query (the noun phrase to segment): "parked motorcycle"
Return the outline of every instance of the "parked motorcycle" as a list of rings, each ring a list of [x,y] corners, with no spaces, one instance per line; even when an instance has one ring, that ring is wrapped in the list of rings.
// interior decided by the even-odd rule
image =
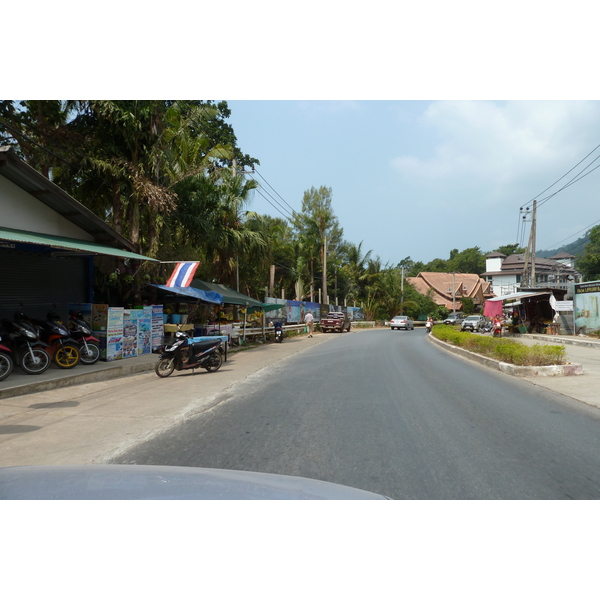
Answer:
[[[156,374],[162,378],[170,376],[174,370],[183,370],[199,368],[204,368],[210,372],[216,371],[221,367],[223,360],[221,352],[221,340],[196,342],[186,333],[178,330],[175,334],[175,341],[162,349],[159,359],[155,367]]]
[[[3,341],[7,341],[12,353],[15,362],[26,374],[38,374],[42,373],[49,367],[51,359],[46,349],[48,345],[40,340],[40,335],[39,330],[34,324],[27,320],[24,320],[19,316],[23,313],[16,313],[14,322],[4,319],[2,321],[3,328],[7,333],[7,337],[3,337]]]
[[[81,312],[72,312],[69,317],[69,328],[72,338],[78,343],[80,355],[80,362],[87,365],[95,364],[99,360],[100,356],[99,340],[93,336],[91,328],[84,319]]]
[[[6,337],[6,334],[4,332],[0,332],[0,381],[4,380],[9,376],[13,369],[14,364],[11,356],[12,352],[10,348],[2,343],[2,336]]]
[[[280,343],[282,342],[284,337],[284,333],[283,326],[281,322],[277,322],[276,324],[275,322],[274,328],[275,342]]]
[[[59,315],[52,311],[47,314],[47,321],[34,318],[28,320],[40,328],[41,335],[41,339],[49,345],[49,353],[57,366],[61,368],[68,369],[75,367],[79,362],[80,358],[79,345],[71,336],[68,328],[63,324]],[[23,313],[19,313],[22,319],[29,319]]]

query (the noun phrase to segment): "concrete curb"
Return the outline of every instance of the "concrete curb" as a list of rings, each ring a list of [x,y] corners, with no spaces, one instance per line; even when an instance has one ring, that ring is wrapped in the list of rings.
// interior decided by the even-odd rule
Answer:
[[[579,364],[553,365],[547,366],[518,366],[492,359],[452,345],[435,338],[432,333],[429,338],[432,342],[446,350],[483,365],[487,367],[495,369],[507,374],[520,377],[542,376],[549,377],[581,375],[584,373],[583,366]]]
[[[543,341],[549,343],[562,344],[566,344],[591,348],[600,349],[600,340],[587,340],[584,338],[571,338],[564,336],[551,336],[539,334],[514,334],[513,337],[518,338],[533,339]]]

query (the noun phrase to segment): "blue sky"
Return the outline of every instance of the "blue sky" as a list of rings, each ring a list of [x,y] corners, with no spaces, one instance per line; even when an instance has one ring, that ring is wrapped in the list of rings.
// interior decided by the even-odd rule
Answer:
[[[303,193],[312,187],[332,187],[333,207],[347,239],[380,256],[384,263],[395,264],[407,256],[427,263],[434,258],[448,258],[449,251],[477,246],[484,251],[528,239],[529,230],[519,226],[520,208],[557,181],[600,144],[600,102],[570,101],[294,101],[228,100],[232,113],[230,120],[242,150],[260,161],[258,182],[263,184],[262,194],[255,194],[249,208],[260,213],[281,217],[283,211],[272,199],[273,195],[290,213],[289,209],[264,180],[295,210],[300,211]],[[600,168],[547,201],[537,209],[537,250],[552,249],[581,237],[588,226],[600,220]],[[597,149],[588,159],[537,200],[541,200],[560,187],[600,155]]]

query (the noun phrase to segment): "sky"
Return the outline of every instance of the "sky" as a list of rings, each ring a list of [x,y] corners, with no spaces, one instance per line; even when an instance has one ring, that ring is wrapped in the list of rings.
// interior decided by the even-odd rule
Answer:
[[[333,209],[344,231],[344,238],[394,266],[408,255],[415,261],[428,262],[435,258],[447,259],[451,250],[479,247],[484,253],[514,242],[528,245],[531,217],[523,221],[520,209],[530,207],[537,196],[536,250],[550,250],[579,239],[592,224],[600,222],[600,169],[592,171],[600,162],[600,101],[475,101],[453,100],[416,101],[388,100],[360,101],[228,100],[232,124],[242,151],[259,160],[254,177],[261,185],[247,208],[263,214],[288,218],[293,210],[300,212],[304,193],[314,187],[331,187]],[[585,177],[546,200],[588,166]]]

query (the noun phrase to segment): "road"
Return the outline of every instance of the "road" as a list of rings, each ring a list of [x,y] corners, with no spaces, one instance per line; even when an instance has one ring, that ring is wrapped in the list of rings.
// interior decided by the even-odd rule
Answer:
[[[597,410],[555,393],[461,359],[430,344],[423,330],[408,331],[373,330],[357,333],[331,334],[337,337],[269,368],[224,393],[212,408],[117,457],[111,462],[195,466],[257,471],[309,477],[361,488],[399,499],[600,499],[600,417]]]

